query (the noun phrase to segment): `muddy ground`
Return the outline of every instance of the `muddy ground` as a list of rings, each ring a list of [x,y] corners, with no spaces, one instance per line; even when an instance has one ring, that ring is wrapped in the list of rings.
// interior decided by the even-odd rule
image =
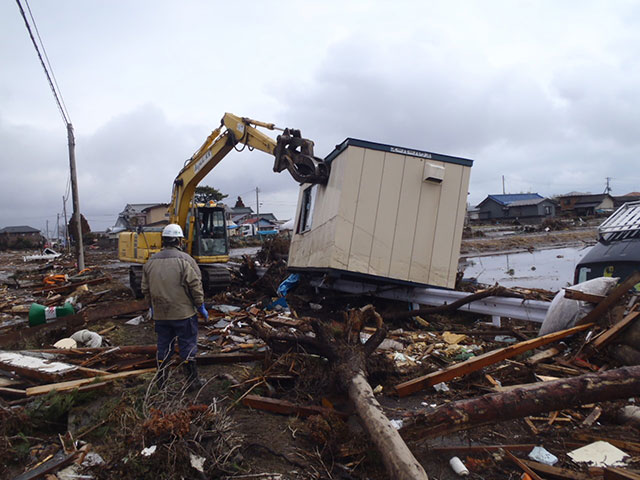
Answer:
[[[1,399],[4,442],[0,442],[2,478],[11,478],[43,459],[43,450],[59,443],[57,435],[71,431],[76,438],[82,437],[107,463],[82,472],[95,478],[179,478],[376,479],[388,478],[379,456],[353,414],[346,420],[321,416],[303,417],[280,415],[248,408],[239,400],[246,394],[264,395],[300,404],[330,406],[347,413],[352,409],[344,394],[337,390],[331,370],[323,358],[295,354],[275,355],[265,347],[258,347],[268,352],[264,360],[245,363],[200,366],[200,374],[206,385],[198,394],[181,391],[183,374],[178,367],[173,371],[169,389],[174,395],[160,400],[154,389],[152,373],[110,384],[102,389],[85,393],[53,394],[44,402],[16,402],[13,406]],[[454,453],[433,452],[434,447],[462,445],[539,444],[559,457],[563,465],[580,470],[565,454],[577,444],[579,434],[638,441],[638,431],[615,423],[611,414],[620,404],[611,401],[602,405],[605,415],[590,428],[581,424],[594,406],[561,411],[558,422],[536,421],[536,429],[523,420],[495,423],[468,431],[409,443],[410,448],[432,479],[447,480],[457,478],[447,463]],[[393,351],[380,352],[369,362],[369,378],[388,417],[400,421],[413,411],[492,391],[487,375],[507,386],[534,381],[535,370],[523,363],[529,353],[451,382],[446,393],[430,389],[402,399],[387,394],[397,384],[458,361],[459,349],[448,353],[423,355],[420,362],[402,361]],[[426,351],[427,343],[434,341],[447,348],[440,335],[446,331],[467,334],[463,344],[480,352],[505,346],[494,340],[499,333],[526,339],[536,337],[537,324],[509,320],[493,334],[488,319],[475,314],[456,314],[427,316],[420,325],[409,319],[390,322],[387,327],[401,343],[405,353]],[[543,233],[464,239],[463,253],[532,248],[594,240],[594,230]],[[342,321],[342,312],[371,303],[372,299],[300,289],[289,296],[294,318],[317,317],[327,321]],[[205,435],[196,442],[185,442],[189,435],[176,435],[167,443],[169,417],[152,417],[153,408],[180,410],[190,404],[215,405],[215,414],[206,418],[220,427],[215,441]],[[113,280],[90,289],[103,292],[98,302],[105,305],[134,300],[126,285],[127,269],[116,260],[116,251],[95,250],[87,252],[87,264],[102,268]],[[87,326],[94,331],[109,330],[103,336],[110,345],[153,345],[156,337],[150,320],[135,326],[124,323],[138,313],[99,321]],[[520,478],[521,471],[497,452],[477,452],[459,455],[471,471],[470,478]],[[207,305],[230,304],[248,310],[261,307],[272,298],[269,289],[253,287],[240,279],[225,292],[207,296]],[[218,467],[202,475],[189,466],[187,451],[196,451],[195,443],[210,445],[218,441]],[[214,311],[209,323],[200,327],[200,352],[225,351],[210,333],[212,324],[225,316]],[[18,261],[22,253],[0,253],[0,279],[25,266]],[[19,289],[4,288],[4,299],[23,304],[42,299]],[[407,308],[394,302],[372,301],[381,314]],[[43,348],[60,339],[54,335],[21,348]],[[143,457],[139,452],[153,443],[165,449],[155,456]],[[584,337],[576,336],[569,348],[578,348]],[[275,379],[264,380],[265,371]]]

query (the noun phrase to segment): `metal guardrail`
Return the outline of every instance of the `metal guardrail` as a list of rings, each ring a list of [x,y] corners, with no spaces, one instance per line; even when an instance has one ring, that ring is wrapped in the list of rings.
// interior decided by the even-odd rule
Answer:
[[[378,285],[342,279],[325,281],[319,277],[310,282],[313,286],[347,293],[369,295],[377,297],[432,306],[438,306],[452,303],[469,295],[469,293],[457,291],[426,287],[406,287],[382,285]],[[457,310],[466,311],[498,317],[504,317],[529,321],[539,323],[543,322],[551,302],[535,300],[524,300],[516,298],[492,296],[466,304]]]

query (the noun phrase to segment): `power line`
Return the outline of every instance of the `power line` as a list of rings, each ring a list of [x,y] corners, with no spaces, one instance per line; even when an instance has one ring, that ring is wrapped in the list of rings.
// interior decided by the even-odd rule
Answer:
[[[48,81],[50,87],[66,127],[72,122],[64,106],[64,102],[61,100],[62,96],[56,88],[58,83],[54,83],[55,76],[53,76],[53,71],[50,65],[51,75],[41,53],[39,46],[34,36],[24,10],[19,0],[15,0],[18,6],[26,27],[35,49]],[[27,0],[25,0],[35,29],[37,33],[37,28],[29,6]],[[38,36],[45,56],[46,58],[46,53],[38,32]],[[49,63],[47,57],[47,64]],[[52,81],[52,75],[54,79]]]

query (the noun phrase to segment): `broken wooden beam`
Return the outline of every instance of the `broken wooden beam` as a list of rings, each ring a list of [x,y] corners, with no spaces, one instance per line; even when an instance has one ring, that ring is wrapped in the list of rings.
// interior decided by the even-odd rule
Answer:
[[[636,271],[628,277],[625,281],[615,287],[611,293],[603,300],[590,312],[584,317],[576,322],[576,325],[582,325],[593,322],[597,322],[616,302],[640,281],[640,272]]]
[[[531,366],[533,366],[545,360],[552,358],[562,352],[565,348],[557,347],[551,347],[533,355],[526,360],[525,363]]]
[[[529,475],[532,480],[544,480],[540,476],[535,473],[531,468],[520,459],[507,450],[503,451],[510,460],[522,469],[525,473]]]
[[[299,405],[283,400],[255,395],[247,395],[242,399],[242,403],[246,406],[256,409],[286,415],[298,415],[304,417],[314,415],[335,415],[344,418],[348,418],[349,414],[333,409],[317,406],[305,406]]]
[[[107,276],[101,277],[85,281],[70,283],[65,285],[36,288],[32,290],[32,293],[39,294],[37,293],[60,292],[71,291],[83,285],[92,285],[106,282],[111,280],[111,277]]]
[[[603,473],[603,480],[640,480],[640,473],[631,471],[626,469],[614,467],[605,467]]]
[[[105,304],[96,305],[95,307],[89,307],[86,312],[86,317],[88,322],[137,312],[141,311],[148,310],[149,306],[149,301],[144,299],[142,300],[135,300],[124,302],[114,303],[105,305]]]
[[[506,444],[504,445],[464,445],[448,446],[428,447],[430,452],[439,453],[454,453],[458,452],[463,453],[480,453],[485,452],[498,451],[502,449],[512,451],[518,451],[529,452],[538,444]]]
[[[632,366],[603,372],[591,373],[576,377],[534,384],[504,393],[489,394],[474,398],[444,404],[432,411],[419,413],[406,422],[402,432],[419,438],[463,430],[487,423],[520,418],[586,404],[636,396],[640,388],[640,366]]]
[[[570,470],[568,469],[547,465],[542,463],[529,460],[521,459],[521,462],[528,467],[545,476],[546,477],[570,480],[592,480],[593,476],[592,475]]]
[[[590,303],[598,304],[607,297],[606,296],[593,294],[582,292],[578,290],[574,290],[569,288],[564,288],[564,298],[573,300],[584,301]]]
[[[224,364],[248,362],[263,360],[265,357],[265,353],[256,351],[254,352],[235,352],[211,354],[196,356],[196,360],[197,364],[201,365]]]
[[[586,348],[592,351],[596,351],[601,349],[609,343],[627,327],[640,316],[640,311],[633,311],[606,331],[596,337],[590,342],[587,344]]]
[[[26,391],[27,396],[39,395],[48,393],[54,390],[59,392],[63,391],[70,390],[96,382],[104,382],[116,380],[130,376],[134,376],[156,371],[155,367],[127,372],[124,372],[112,374],[108,374],[103,376],[50,384],[27,388]]]
[[[504,348],[488,352],[453,365],[438,371],[402,383],[395,386],[395,392],[398,396],[402,397],[406,396],[433,385],[466,375],[470,373],[481,369],[485,367],[553,342],[566,337],[583,330],[590,328],[593,324],[587,324],[552,333],[536,338],[508,346]]]

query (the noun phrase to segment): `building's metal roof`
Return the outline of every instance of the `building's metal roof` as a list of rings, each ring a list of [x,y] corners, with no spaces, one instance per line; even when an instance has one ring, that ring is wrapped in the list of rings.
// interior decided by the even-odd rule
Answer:
[[[471,167],[473,164],[473,160],[460,157],[456,157],[430,152],[423,151],[402,147],[368,141],[352,138],[346,138],[342,143],[336,146],[334,150],[325,157],[325,161],[329,163],[350,146],[358,147],[392,153],[407,156],[411,156],[461,165]]]
[[[29,226],[8,226],[1,229],[0,228],[0,233],[14,233],[18,234],[23,233],[40,233],[40,230],[34,228]]]
[[[520,200],[508,203],[508,206],[511,207],[530,206],[537,205],[546,200],[547,199],[540,197],[542,198],[538,198],[526,200]]]
[[[545,199],[537,193],[521,193],[519,194],[502,194],[488,195],[481,203],[477,205],[477,209],[478,208],[490,199],[501,205],[506,206],[512,206],[514,202],[534,201],[533,200],[541,201]],[[524,204],[520,204],[521,207]]]

